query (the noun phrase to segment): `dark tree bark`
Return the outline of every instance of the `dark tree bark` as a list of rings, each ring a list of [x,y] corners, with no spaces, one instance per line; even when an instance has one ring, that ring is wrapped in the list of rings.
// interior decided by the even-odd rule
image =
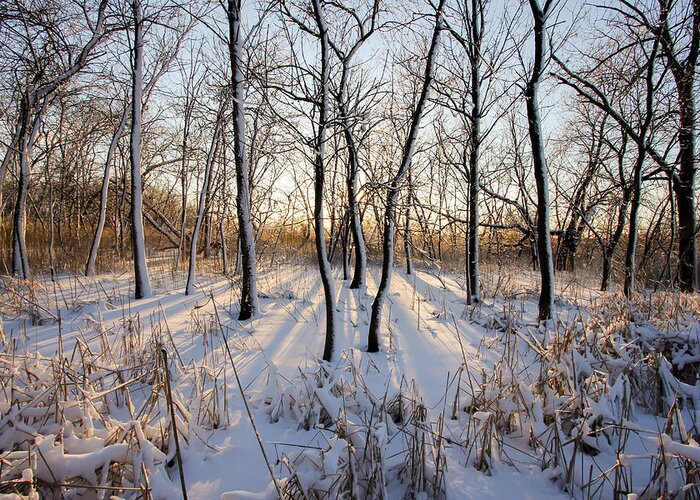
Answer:
[[[349,228],[352,236],[355,260],[352,280],[350,285],[350,289],[360,289],[366,287],[366,275],[367,259],[366,248],[362,226],[358,196],[358,176],[360,168],[359,143],[355,129],[355,119],[350,116],[358,114],[358,109],[352,109],[349,87],[352,61],[355,55],[376,30],[380,4],[380,0],[374,0],[369,13],[366,18],[359,17],[356,11],[348,9],[341,4],[335,4],[344,14],[349,15],[358,32],[358,38],[347,51],[340,48],[329,39],[329,44],[341,63],[341,75],[338,90],[334,94],[339,112],[338,118],[347,150],[347,181],[346,181],[349,217]]]
[[[368,352],[379,352],[379,336],[383,306],[390,284],[394,258],[395,223],[397,204],[401,186],[410,167],[420,124],[432,81],[435,59],[440,32],[442,28],[442,12],[445,0],[440,0],[435,13],[435,22],[430,45],[428,51],[421,92],[411,117],[410,128],[404,144],[401,162],[398,170],[388,188],[384,218],[383,239],[383,250],[382,273],[377,293],[372,305],[370,326],[368,337]]]
[[[351,236],[350,223],[350,215],[351,214],[347,213],[345,219],[343,234],[342,252],[343,270],[343,281],[350,279],[349,273],[350,257],[351,254],[350,249]]]
[[[135,299],[150,297],[152,293],[148,272],[146,257],[145,233],[143,223],[143,195],[141,165],[141,138],[143,83],[143,62],[144,26],[141,0],[133,0],[132,5],[134,20],[134,35],[132,81],[132,104],[130,148],[131,168],[131,210],[132,244],[135,279]]]
[[[316,253],[324,292],[326,313],[326,331],[323,354],[323,360],[330,362],[333,356],[337,325],[335,310],[335,283],[330,265],[327,258],[327,251],[325,239],[323,198],[325,171],[325,151],[326,133],[328,124],[330,67],[328,34],[323,7],[320,0],[312,0],[313,13],[316,24],[320,46],[321,65],[320,78],[320,95],[318,99],[318,123],[315,144],[314,164],[315,168],[314,185],[314,221]]]
[[[30,279],[30,270],[25,238],[26,230],[26,206],[30,177],[31,152],[39,125],[41,121],[45,103],[41,104],[32,120],[31,112],[35,105],[31,102],[33,97],[30,93],[25,93],[22,99],[20,110],[21,122],[18,141],[19,149],[19,177],[17,199],[14,212],[13,223],[13,275],[25,279]]]
[[[410,217],[413,200],[413,176],[410,168],[409,167],[408,176],[408,187],[406,199],[406,204],[404,218],[404,250],[406,262],[406,274],[410,276],[413,272],[412,242],[411,225],[411,217]]]
[[[484,33],[484,14],[485,8],[482,2],[478,0],[471,0],[470,33],[468,56],[471,73],[471,98],[472,106],[469,117],[471,124],[469,148],[469,210],[468,233],[468,258],[467,273],[469,284],[469,292],[468,303],[478,302],[481,296],[480,289],[479,248],[479,164],[480,148],[482,139],[481,126],[482,111],[481,72],[482,57],[481,53]]]
[[[244,107],[245,93],[245,67],[243,59],[243,35],[241,27],[241,0],[228,0],[227,9],[229,32],[229,52],[232,75],[232,93],[234,124],[234,151],[236,170],[237,189],[236,204],[239,232],[242,279],[239,320],[246,320],[256,315],[258,311],[257,280],[257,275],[255,241],[251,219],[250,206],[251,201],[249,167],[247,161],[245,138],[245,111]]]
[[[642,180],[642,171],[647,154],[647,137],[654,113],[654,93],[655,89],[654,78],[654,67],[659,44],[658,38],[656,39],[646,64],[644,81],[646,88],[644,116],[636,141],[637,147],[637,156],[634,168],[632,188],[632,196],[627,249],[625,263],[624,295],[630,298],[636,289],[636,249],[638,237],[638,214],[641,202]]]
[[[638,238],[638,215],[641,203],[642,179],[642,170],[645,158],[645,153],[644,149],[640,147],[638,152],[638,156],[634,168],[633,179],[631,188],[632,192],[631,206],[629,218],[629,224],[627,248],[625,256],[625,276],[623,289],[626,297],[631,297],[635,290],[636,286],[636,250]]]
[[[546,68],[546,57],[545,52],[547,48],[546,29],[546,23],[554,2],[550,0],[545,1],[544,7],[540,6],[538,0],[529,0],[534,22],[535,50],[532,73],[525,90],[529,133],[531,141],[537,194],[537,245],[541,282],[539,305],[539,319],[543,321],[552,318],[554,305],[554,276],[553,261],[549,223],[549,205],[548,168],[544,148],[541,126],[538,97],[538,89]]]
[[[21,128],[20,124],[16,124],[11,141],[7,149],[3,158],[2,164],[0,164],[0,222],[2,219],[2,214],[4,206],[3,193],[3,187],[6,174],[10,166],[15,159],[18,148],[20,132]]]
[[[698,290],[697,227],[695,204],[695,178],[697,167],[695,136],[697,123],[695,104],[695,80],[698,56],[700,51],[700,0],[692,0],[691,36],[685,60],[681,60],[669,24],[670,0],[658,0],[660,11],[659,25],[652,29],[658,33],[662,51],[670,67],[676,86],[679,116],[678,144],[679,148],[679,174],[673,177],[673,187],[676,198],[676,205],[678,217],[678,284],[681,291],[690,292]]]

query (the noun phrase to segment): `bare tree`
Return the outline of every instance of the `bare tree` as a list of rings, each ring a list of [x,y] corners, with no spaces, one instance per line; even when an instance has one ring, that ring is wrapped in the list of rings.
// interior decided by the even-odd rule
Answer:
[[[534,52],[533,65],[529,79],[525,88],[525,94],[528,122],[528,127],[531,143],[535,178],[537,190],[537,241],[539,265],[541,280],[538,316],[540,320],[547,320],[552,318],[554,305],[554,274],[551,238],[549,224],[550,213],[549,200],[549,175],[542,133],[538,94],[539,86],[545,73],[548,58],[546,52],[548,47],[547,40],[547,23],[557,0],[545,0],[544,5],[540,5],[539,0],[529,0],[534,23],[533,29],[534,37]]]
[[[11,136],[11,139],[7,147],[2,163],[0,165],[0,220],[1,220],[4,207],[3,191],[3,187],[6,174],[13,162],[16,155],[17,148],[19,141],[19,137],[21,128],[19,124],[15,124],[14,130]]]
[[[658,0],[659,9],[655,21],[648,5],[632,1],[623,1],[620,8],[609,8],[622,19],[626,31],[623,35],[629,37],[633,47],[650,42],[649,35],[659,43],[659,52],[664,58],[674,80],[676,93],[678,120],[678,171],[666,160],[666,153],[661,153],[647,135],[652,124],[636,126],[610,98],[601,84],[584,75],[576,74],[560,61],[566,75],[558,77],[560,81],[574,88],[585,98],[611,116],[638,147],[644,147],[644,156],[650,157],[658,166],[658,172],[664,172],[671,180],[676,199],[676,209],[678,220],[678,279],[680,288],[685,291],[697,290],[697,236],[694,194],[694,187],[696,169],[694,92],[696,67],[700,42],[700,2],[693,0],[686,8],[665,0]],[[647,89],[646,100],[655,98],[650,93],[661,87],[662,75],[652,89]],[[634,275],[628,269],[626,283],[634,285]],[[653,77],[648,74],[653,68],[643,63],[648,79]],[[646,112],[642,118],[642,123],[647,118],[651,119]],[[677,16],[669,23],[671,15]],[[648,109],[648,104],[639,104]],[[643,177],[640,172],[640,183]]]
[[[324,197],[326,186],[326,150],[331,110],[330,106],[331,92],[330,86],[331,52],[328,27],[326,21],[326,3],[322,0],[313,0],[302,7],[282,3],[282,14],[300,29],[294,34],[285,27],[284,32],[290,44],[294,44],[297,39],[292,38],[301,34],[310,35],[318,44],[318,53],[320,68],[312,68],[301,62],[300,54],[292,50],[290,61],[283,65],[286,70],[291,71],[296,85],[300,88],[300,92],[296,93],[276,83],[268,82],[268,86],[277,90],[290,99],[300,108],[309,104],[310,111],[299,110],[301,116],[305,116],[310,120],[313,137],[305,136],[296,123],[277,111],[277,117],[282,120],[293,133],[299,136],[302,142],[311,150],[310,155],[304,147],[299,150],[313,165],[313,188],[314,194],[313,217],[307,218],[313,220],[315,252],[323,288],[326,316],[326,323],[323,359],[329,362],[333,357],[338,327],[338,320],[335,307],[336,298],[335,281],[328,258],[324,222]],[[304,198],[304,206],[307,212],[311,211]],[[303,190],[294,176],[300,193]]]
[[[47,101],[61,86],[65,85],[88,64],[92,52],[105,35],[105,23],[107,0],[101,0],[98,6],[96,20],[90,20],[85,10],[86,22],[91,35],[74,58],[68,58],[68,65],[59,69],[53,76],[46,76],[46,61],[34,60],[35,74],[27,79],[27,83],[21,91],[21,101],[18,122],[18,132],[16,146],[18,148],[20,171],[13,223],[13,274],[23,278],[29,278],[30,274],[25,238],[26,226],[26,204],[30,173],[31,153],[36,127],[39,123],[43,107]],[[23,5],[18,5],[18,17],[24,23],[26,18],[42,20],[40,16],[30,16]],[[75,45],[65,40],[50,40],[46,43],[51,45],[56,42],[55,46],[65,46],[67,50],[75,49]],[[47,28],[49,40],[55,35],[54,30],[46,26],[38,26],[38,30]],[[33,46],[25,48],[36,58],[39,54]],[[28,39],[26,44],[31,45],[34,40]]]
[[[96,264],[97,256],[106,220],[107,202],[109,191],[109,185],[113,161],[118,144],[126,127],[128,117],[131,111],[131,104],[124,107],[120,115],[119,122],[111,138],[106,157],[103,178],[100,193],[100,207],[97,224],[86,264],[85,273],[86,276],[94,276]]]
[[[177,269],[187,242],[187,219],[190,161],[191,151],[193,114],[205,79],[203,74],[199,73],[198,69],[201,64],[200,55],[200,49],[190,52],[188,66],[181,65],[180,70],[184,77],[182,115],[183,123],[181,149],[182,155],[179,175],[180,179],[180,200],[181,204],[180,229],[180,238],[175,265]]]
[[[600,109],[620,126],[623,142],[618,156],[620,164],[620,183],[623,190],[622,200],[624,211],[629,202],[628,237],[625,264],[624,292],[628,297],[634,293],[636,286],[636,251],[639,225],[638,218],[642,193],[643,169],[648,156],[658,163],[665,172],[670,170],[664,156],[656,151],[651,135],[655,114],[655,94],[663,80],[663,74],[655,79],[655,69],[659,44],[658,39],[652,39],[649,47],[649,40],[639,33],[632,30],[625,35],[630,36],[624,52],[618,49],[619,40],[612,38],[610,46],[611,55],[605,55],[594,61],[593,69],[575,71],[555,57],[563,73],[557,74],[557,80],[575,90],[582,99]],[[603,287],[607,289],[610,269],[614,250],[620,237],[625,214],[621,211],[618,216],[618,229],[614,232],[604,253]],[[626,139],[631,139],[637,147],[637,153],[633,163],[631,183],[624,181],[623,167]],[[600,69],[609,66],[607,70],[618,78],[609,79]],[[635,76],[626,80],[621,76],[630,72]]]
[[[583,172],[576,170],[573,193],[569,196],[565,196],[567,203],[567,209],[561,224],[561,232],[558,241],[555,262],[556,271],[575,271],[577,252],[592,211],[595,210],[596,204],[593,200],[589,200],[590,192],[603,159],[605,133],[607,116],[603,114],[602,117],[594,116],[592,120],[597,120],[597,123],[590,123],[589,117],[585,115],[577,115],[577,120],[582,120],[586,128],[582,127],[585,131],[580,140],[585,151],[585,166]],[[567,141],[567,148],[572,144]]]
[[[530,209],[537,206],[536,196],[533,196],[531,186],[532,170],[527,153],[528,136],[518,122],[515,110],[511,109],[506,115],[506,130],[503,139],[505,147],[495,152],[497,158],[491,171],[486,173],[481,189],[490,203],[487,207],[485,220],[481,221],[480,225],[491,230],[492,234],[517,232],[521,237],[508,247],[517,248],[519,256],[526,248],[530,251],[531,269],[536,270],[538,266],[537,235],[537,214]],[[500,249],[496,252],[500,257]]]
[[[333,358],[334,346],[337,330],[337,320],[335,312],[335,282],[327,255],[325,239],[323,198],[325,171],[325,160],[324,155],[326,139],[326,131],[328,126],[330,64],[329,41],[322,0],[312,0],[313,15],[316,25],[320,47],[321,68],[320,73],[320,95],[318,99],[318,123],[316,135],[315,149],[314,200],[314,219],[315,239],[317,258],[323,286],[326,306],[326,333],[323,354],[323,359],[329,361]]]
[[[463,0],[454,4],[452,16],[444,23],[461,50],[449,53],[458,67],[447,70],[448,76],[444,85],[435,85],[439,95],[438,104],[457,114],[463,121],[467,136],[464,141],[465,154],[461,156],[459,164],[464,178],[468,185],[465,261],[467,299],[470,303],[480,300],[479,243],[479,228],[480,164],[484,142],[493,130],[500,116],[496,116],[490,124],[482,125],[484,119],[497,102],[503,97],[508,88],[497,88],[496,83],[512,50],[506,32],[510,30],[508,23],[498,23],[490,40],[487,40],[486,19],[491,17],[489,10],[493,3],[489,0]],[[454,83],[458,83],[463,93],[454,93]]]
[[[106,220],[110,176],[116,150],[124,132],[129,118],[133,111],[132,108],[133,102],[130,98],[122,109],[117,127],[112,135],[106,156],[100,193],[100,207],[97,224],[88,256],[85,271],[85,276],[93,276],[95,272],[96,261]],[[188,26],[181,31],[172,47],[165,51],[158,60],[155,71],[143,88],[143,106],[147,105],[158,82],[167,72],[170,66],[177,56],[182,43],[187,35],[195,24],[197,18],[193,17]],[[184,233],[184,227],[180,230]]]
[[[482,112],[482,82],[481,78],[482,54],[482,48],[484,33],[484,26],[485,6],[483,0],[471,0],[471,9],[467,10],[466,14],[469,24],[469,41],[465,46],[471,72],[471,93],[472,108],[469,117],[471,125],[469,143],[469,213],[468,236],[468,258],[469,302],[480,300],[479,245],[479,206],[478,202],[479,190],[479,159],[482,136],[481,126]]]
[[[368,339],[368,352],[379,352],[379,335],[383,306],[390,284],[394,258],[395,221],[398,200],[401,186],[410,168],[421,120],[425,109],[430,88],[432,81],[439,36],[442,29],[442,19],[445,0],[440,0],[435,11],[435,21],[427,56],[421,91],[411,117],[408,133],[406,137],[398,170],[388,186],[383,224],[383,240],[382,249],[383,255],[381,280],[372,307]]]
[[[617,165],[618,179],[622,194],[618,207],[615,227],[606,243],[600,236],[597,231],[594,233],[603,248],[603,265],[601,283],[601,291],[608,291],[613,268],[613,260],[617,246],[620,241],[626,226],[627,215],[627,211],[632,198],[633,187],[626,179],[624,163],[627,145],[627,135],[623,132],[620,146],[616,148],[617,158]]]
[[[44,108],[46,104],[46,99],[38,106],[33,117],[29,114],[32,107],[30,95],[25,93],[21,102],[20,114],[23,118],[21,125],[19,139],[19,180],[17,198],[13,223],[13,274],[21,278],[28,279],[30,276],[29,263],[25,239],[26,227],[26,203],[29,185],[31,153],[35,138],[40,125]]]
[[[199,200],[196,220],[190,241],[189,258],[188,276],[185,289],[185,295],[192,295],[194,292],[194,285],[196,274],[196,256],[198,239],[205,213],[207,209],[207,201],[211,184],[212,171],[215,161],[221,140],[221,133],[224,121],[225,101],[222,97],[221,100],[215,122],[210,145],[207,155]]]
[[[246,153],[245,130],[245,110],[244,106],[245,94],[244,82],[245,78],[245,65],[243,61],[243,35],[241,27],[241,0],[228,0],[227,7],[227,13],[229,32],[228,46],[231,66],[233,115],[234,125],[234,158],[236,169],[237,190],[236,205],[238,219],[242,277],[241,296],[239,320],[246,320],[257,314],[258,307],[256,258],[255,241],[251,219],[250,206],[251,201],[249,172]]]
[[[131,211],[132,245],[135,277],[135,299],[149,298],[152,294],[146,259],[146,247],[143,223],[143,196],[141,162],[141,142],[143,82],[144,21],[141,0],[132,0],[132,7],[134,30],[132,73],[132,95],[130,149],[131,171]]]
[[[357,122],[362,116],[359,107],[359,97],[353,101],[350,89],[350,83],[354,57],[366,42],[377,31],[380,0],[374,0],[369,7],[368,13],[362,18],[356,10],[336,1],[332,4],[350,20],[351,26],[356,33],[356,38],[351,42],[347,43],[348,33],[343,33],[343,39],[334,42],[329,38],[329,44],[341,64],[341,73],[338,88],[332,93],[338,106],[339,120],[347,150],[347,174],[346,183],[348,202],[348,222],[353,241],[355,259],[353,277],[350,285],[351,289],[365,288],[366,284],[366,276],[367,258],[358,198],[358,177],[360,169],[360,147],[361,139],[357,131]]]
[[[669,19],[676,3],[672,0],[658,0],[659,10],[659,22],[649,26],[660,40],[662,52],[674,78],[677,93],[679,120],[678,133],[679,165],[678,174],[672,176],[672,184],[676,197],[676,204],[678,219],[678,255],[679,259],[678,276],[679,287],[682,291],[691,292],[698,290],[698,260],[696,208],[695,201],[695,180],[697,168],[696,145],[695,137],[697,125],[697,121],[695,105],[697,64],[700,51],[700,0],[692,0],[689,15],[679,20]],[[689,37],[681,34],[688,28]],[[648,20],[642,15],[648,25]]]

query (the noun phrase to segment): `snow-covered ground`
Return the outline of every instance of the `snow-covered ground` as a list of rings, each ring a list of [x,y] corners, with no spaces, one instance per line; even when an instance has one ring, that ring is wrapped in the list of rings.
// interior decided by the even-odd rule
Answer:
[[[189,499],[304,497],[385,498],[419,497],[456,498],[605,498],[632,493],[645,497],[698,498],[700,408],[698,298],[669,293],[640,296],[636,305],[571,278],[558,277],[557,321],[538,326],[535,276],[528,271],[492,270],[484,273],[484,301],[467,306],[459,277],[425,270],[409,276],[396,269],[382,327],[382,352],[365,354],[370,308],[378,273],[372,270],[367,291],[351,290],[337,279],[337,313],[342,323],[332,364],[320,362],[325,324],[320,281],[315,267],[285,266],[260,274],[261,315],[243,324],[236,321],[237,281],[217,276],[200,277],[195,295],[183,295],[184,283],[167,273],[153,277],[154,297],[134,302],[128,276],[66,277],[27,284],[5,280],[2,295],[4,338],[0,338],[0,496],[41,493],[72,498],[142,497],[176,498],[182,487],[170,415],[175,414],[184,481]]]

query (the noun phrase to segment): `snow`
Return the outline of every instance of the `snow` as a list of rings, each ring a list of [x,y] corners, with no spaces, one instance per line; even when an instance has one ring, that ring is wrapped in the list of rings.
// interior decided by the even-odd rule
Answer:
[[[676,375],[697,354],[697,319],[689,313],[669,328],[664,327],[662,308],[631,323],[614,298],[579,285],[578,295],[586,300],[558,300],[558,318],[548,332],[538,326],[536,297],[522,292],[532,285],[525,274],[503,289],[503,281],[485,272],[483,302],[467,306],[458,277],[421,269],[409,277],[395,269],[381,327],[380,353],[366,354],[370,307],[377,285],[378,269],[369,269],[367,290],[352,290],[336,276],[337,352],[330,364],[320,360],[324,339],[325,312],[322,287],[314,266],[284,267],[259,274],[260,315],[243,323],[236,320],[239,291],[228,279],[202,275],[192,296],[181,294],[183,282],[153,265],[154,296],[134,302],[129,276],[61,277],[55,282],[37,282],[30,293],[6,294],[2,304],[4,339],[0,353],[0,458],[4,461],[2,481],[17,481],[25,498],[47,482],[115,486],[110,494],[131,499],[141,495],[127,488],[147,485],[156,499],[180,496],[180,483],[157,346],[167,349],[188,498],[275,498],[277,494],[241,397],[224,344],[224,334],[278,485],[288,492],[298,487],[321,496],[351,491],[360,497],[529,498],[611,497],[616,462],[620,464],[629,494],[641,494],[651,481],[651,472],[662,463],[675,471],[664,484],[653,482],[650,491],[687,488],[681,463],[698,463],[698,382],[678,381]],[[664,405],[658,416],[641,400],[651,394],[634,384],[654,380],[647,366],[656,366]],[[650,345],[657,347],[658,365],[648,365]]]

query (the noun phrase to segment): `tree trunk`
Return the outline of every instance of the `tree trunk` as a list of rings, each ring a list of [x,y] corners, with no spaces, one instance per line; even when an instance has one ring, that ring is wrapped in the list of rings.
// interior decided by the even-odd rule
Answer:
[[[134,17],[134,36],[132,90],[132,115],[130,149],[131,161],[131,209],[132,243],[135,277],[135,299],[150,297],[152,293],[146,260],[146,249],[143,216],[142,184],[140,151],[141,139],[142,112],[143,72],[143,59],[144,31],[141,0],[133,0],[132,5]]]
[[[241,301],[240,305],[239,320],[245,320],[255,316],[258,312],[257,279],[255,242],[250,210],[250,183],[245,141],[245,118],[244,101],[245,97],[244,80],[245,82],[243,55],[243,36],[241,28],[241,0],[228,0],[227,12],[229,28],[229,52],[232,74],[232,93],[234,125],[234,151],[236,171],[237,187],[236,205],[239,229],[240,250],[242,270]]]
[[[410,168],[409,166],[408,177],[408,190],[404,217],[404,248],[406,263],[406,274],[409,275],[413,274],[412,243],[411,226],[410,217],[413,189],[413,181]]]
[[[28,91],[22,98],[20,113],[21,124],[18,138],[20,170],[19,174],[17,198],[13,221],[13,275],[25,279],[30,279],[29,264],[25,238],[26,232],[26,203],[30,178],[30,171],[31,153],[36,135],[41,122],[45,103],[40,104],[32,121],[31,117],[32,111],[36,104],[32,101],[31,92]]]
[[[603,271],[601,283],[601,291],[606,291],[609,289],[611,274],[612,276],[614,253],[625,229],[627,214],[627,209],[631,199],[632,192],[630,187],[624,186],[623,191],[623,196],[622,201],[618,209],[618,214],[616,228],[611,237],[608,243],[603,250]]]
[[[682,22],[677,26],[670,26],[669,21],[673,8],[670,0],[658,0],[659,10],[659,20],[656,26],[650,27],[660,43],[675,81],[678,101],[679,121],[678,139],[680,168],[677,177],[674,176],[674,191],[676,195],[676,206],[678,214],[678,284],[682,291],[689,292],[698,291],[697,228],[694,193],[695,187],[696,159],[695,139],[696,125],[695,102],[695,80],[698,58],[700,54],[700,0],[692,0],[688,3],[692,6],[687,12],[691,27]],[[679,60],[680,49],[676,49],[677,39],[683,39],[685,59]],[[689,28],[690,39],[686,41],[685,34],[679,35],[681,31]],[[677,33],[671,33],[672,27],[677,29]],[[674,16],[672,23],[678,21]]]
[[[641,172],[645,156],[644,151],[640,150],[637,161],[635,165],[634,177],[632,189],[633,190],[629,220],[629,225],[628,240],[625,261],[625,269],[624,292],[625,296],[629,298],[634,293],[636,286],[636,249],[638,237],[638,216],[641,199]]]
[[[216,120],[215,127],[205,165],[204,178],[202,184],[202,190],[200,194],[197,217],[190,242],[189,255],[188,277],[185,289],[185,295],[192,295],[194,292],[194,284],[196,277],[196,258],[198,237],[200,232],[206,208],[206,201],[209,189],[212,168],[219,144],[220,127],[223,120],[223,102]]]
[[[653,49],[647,63],[645,81],[646,85],[645,108],[645,116],[640,128],[637,141],[637,157],[634,168],[632,191],[632,203],[630,211],[628,242],[625,263],[625,270],[624,293],[629,299],[635,291],[636,285],[636,248],[638,236],[638,214],[641,200],[642,178],[642,171],[646,157],[647,150],[646,137],[653,118],[654,96],[655,85],[653,80],[654,66],[659,43],[659,39],[655,39]]]
[[[55,234],[55,226],[53,193],[53,189],[51,185],[49,185],[49,255],[49,263],[50,273],[52,281],[55,281],[56,277],[55,266],[55,256],[54,252]]]
[[[673,185],[676,198],[676,204],[678,216],[678,282],[680,290],[686,292],[698,291],[697,230],[695,203],[695,174],[696,168],[695,145],[695,116],[692,78],[688,88],[679,88],[680,125],[679,136],[680,169]]]
[[[131,106],[128,106],[123,110],[118,127],[112,137],[107,153],[100,195],[100,205],[99,209],[98,222],[90,249],[85,271],[85,276],[94,276],[97,255],[99,248],[106,218],[107,204],[109,189],[109,184],[111,173],[111,167],[114,160],[114,156],[116,148],[126,126],[127,120]]]
[[[26,203],[28,187],[30,176],[29,158],[30,150],[30,110],[29,96],[25,95],[22,100],[20,113],[21,127],[19,138],[19,158],[20,164],[18,188],[13,221],[13,252],[12,267],[14,276],[25,279],[30,277],[25,237],[26,231]]]
[[[610,279],[612,272],[613,261],[614,253],[614,248],[606,247],[603,252],[603,264],[601,286],[601,291],[606,292],[609,288]]]
[[[471,18],[473,45],[474,45],[470,59],[471,71],[471,91],[472,107],[470,115],[471,128],[469,154],[469,209],[468,232],[468,253],[469,263],[468,267],[469,291],[468,303],[480,301],[479,236],[479,209],[478,205],[479,189],[479,160],[481,137],[481,78],[480,74],[481,42],[483,27],[479,21],[480,17],[477,13],[477,0],[472,0],[472,9]]]
[[[335,284],[330,265],[327,258],[327,252],[325,240],[323,199],[325,167],[324,158],[329,102],[329,79],[330,75],[329,44],[327,28],[321,0],[312,0],[313,11],[319,35],[321,60],[321,89],[320,102],[318,106],[318,126],[315,147],[314,209],[315,244],[320,274],[324,292],[326,315],[326,331],[323,354],[323,360],[330,362],[333,356],[337,325],[335,310]]]
[[[582,228],[579,223],[580,216],[572,215],[568,225],[560,237],[560,241],[558,245],[555,262],[557,271],[568,271],[573,272],[575,265],[575,257],[580,241]]]
[[[224,225],[224,214],[222,214],[219,223],[219,234],[221,246],[222,271],[222,274],[226,274],[228,271],[228,256],[226,244]]]
[[[553,261],[549,223],[549,205],[548,168],[544,150],[539,111],[538,94],[538,89],[545,67],[546,33],[545,25],[548,13],[539,7],[537,0],[529,0],[534,20],[535,51],[534,64],[531,77],[527,85],[525,94],[527,106],[528,126],[531,142],[537,193],[537,247],[541,280],[541,285],[539,303],[539,320],[544,321],[552,318],[554,305],[554,276]]]
[[[349,246],[350,242],[350,225],[349,221],[350,215],[349,212],[346,216],[346,223],[344,227],[343,236],[342,252],[343,268],[343,281],[350,279],[349,272],[349,268],[350,250]]]
[[[3,187],[6,174],[16,155],[18,147],[21,128],[20,124],[16,124],[11,143],[9,144],[1,165],[0,166],[0,223],[2,220],[2,213],[4,212]]]
[[[368,336],[368,352],[377,352],[379,348],[379,335],[383,305],[389,288],[394,258],[395,223],[396,209],[401,184],[407,174],[411,164],[418,131],[432,81],[436,50],[442,23],[442,11],[445,0],[440,0],[435,15],[435,23],[430,46],[428,52],[421,93],[411,118],[410,127],[403,150],[402,158],[399,168],[388,189],[384,219],[383,238],[383,250],[382,273],[377,293],[372,305],[371,318]]]
[[[344,138],[348,149],[348,166],[347,185],[350,226],[355,254],[355,262],[352,281],[350,285],[350,289],[359,289],[367,286],[365,281],[367,261],[365,242],[362,229],[359,205],[357,197],[357,179],[359,168],[359,156],[353,130],[351,125],[346,102],[344,100],[347,75],[349,71],[346,63],[343,68],[343,82],[341,82],[341,94],[338,99]]]
[[[471,305],[472,289],[472,278],[470,249],[471,243],[471,229],[469,213],[470,207],[470,203],[468,203],[467,208],[465,234],[465,263],[465,289],[467,297],[467,303]],[[462,162],[465,169],[465,173],[467,171],[466,160]],[[464,155],[466,158],[466,150]]]

